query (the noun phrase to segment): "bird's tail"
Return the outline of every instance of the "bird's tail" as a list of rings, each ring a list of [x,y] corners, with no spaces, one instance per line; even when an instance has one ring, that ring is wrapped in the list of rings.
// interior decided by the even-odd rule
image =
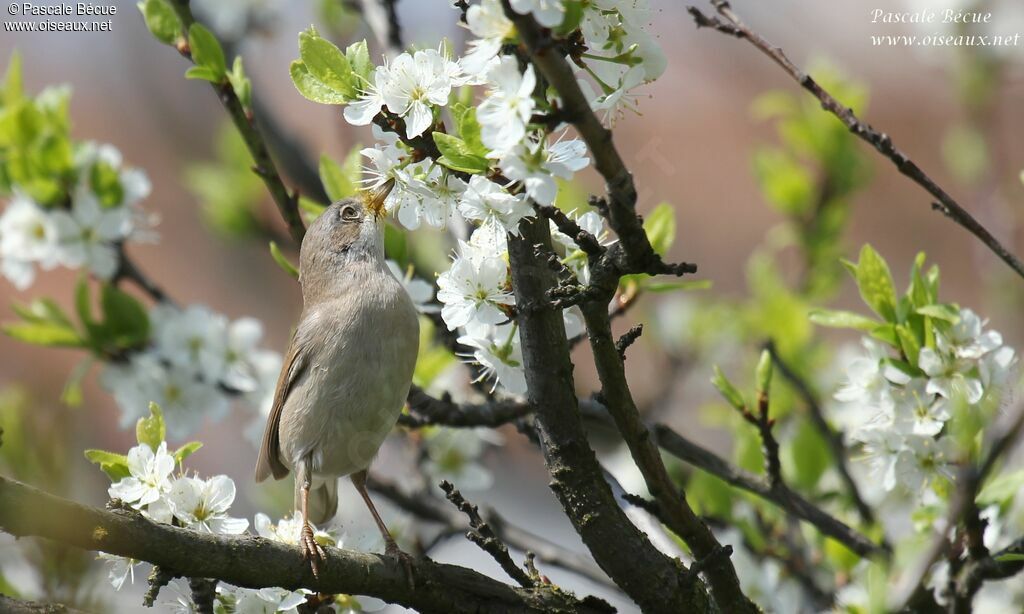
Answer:
[[[338,503],[338,480],[334,477],[330,477],[323,480],[314,479],[309,495],[308,506],[308,518],[311,523],[320,526],[324,525],[334,517],[337,511]],[[301,510],[301,481],[296,479],[294,496],[295,510]]]

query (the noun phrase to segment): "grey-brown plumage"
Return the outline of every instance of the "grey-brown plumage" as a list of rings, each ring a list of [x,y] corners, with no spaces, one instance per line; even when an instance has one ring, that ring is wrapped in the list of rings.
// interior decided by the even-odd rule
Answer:
[[[296,471],[295,506],[303,514],[304,530],[300,546],[316,574],[324,553],[314,541],[310,523],[324,523],[334,516],[337,505],[337,479],[349,474],[383,533],[389,552],[399,552],[365,491],[366,470],[397,420],[410,386],[418,348],[418,316],[403,286],[391,274],[384,261],[381,204],[388,189],[363,198],[346,199],[331,205],[309,228],[301,245],[299,266],[304,308],[284,359],[256,467],[256,480],[284,478],[292,469]]]

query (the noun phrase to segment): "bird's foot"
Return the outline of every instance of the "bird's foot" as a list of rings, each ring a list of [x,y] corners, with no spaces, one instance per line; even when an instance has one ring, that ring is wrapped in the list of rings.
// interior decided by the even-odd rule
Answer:
[[[314,577],[319,580],[319,565],[326,561],[326,554],[324,550],[316,541],[311,525],[307,522],[305,522],[301,531],[299,542],[300,551],[304,560],[309,562]]]
[[[413,559],[412,555],[403,551],[393,539],[386,540],[385,552],[385,556],[397,559],[403,566],[410,589],[415,589],[415,581],[413,573]]]

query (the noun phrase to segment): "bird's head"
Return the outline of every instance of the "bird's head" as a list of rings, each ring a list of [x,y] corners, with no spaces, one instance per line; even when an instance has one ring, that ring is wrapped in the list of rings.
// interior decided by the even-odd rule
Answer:
[[[300,279],[306,281],[316,276],[333,274],[338,267],[343,267],[350,262],[374,259],[383,259],[384,202],[394,185],[394,181],[390,180],[381,186],[332,203],[309,227],[302,242],[300,253]]]

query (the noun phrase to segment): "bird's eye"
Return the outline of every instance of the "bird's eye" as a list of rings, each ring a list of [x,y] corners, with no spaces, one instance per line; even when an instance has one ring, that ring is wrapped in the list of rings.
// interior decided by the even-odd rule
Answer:
[[[356,221],[360,218],[359,213],[355,207],[351,205],[347,205],[340,210],[340,218],[344,221]]]

